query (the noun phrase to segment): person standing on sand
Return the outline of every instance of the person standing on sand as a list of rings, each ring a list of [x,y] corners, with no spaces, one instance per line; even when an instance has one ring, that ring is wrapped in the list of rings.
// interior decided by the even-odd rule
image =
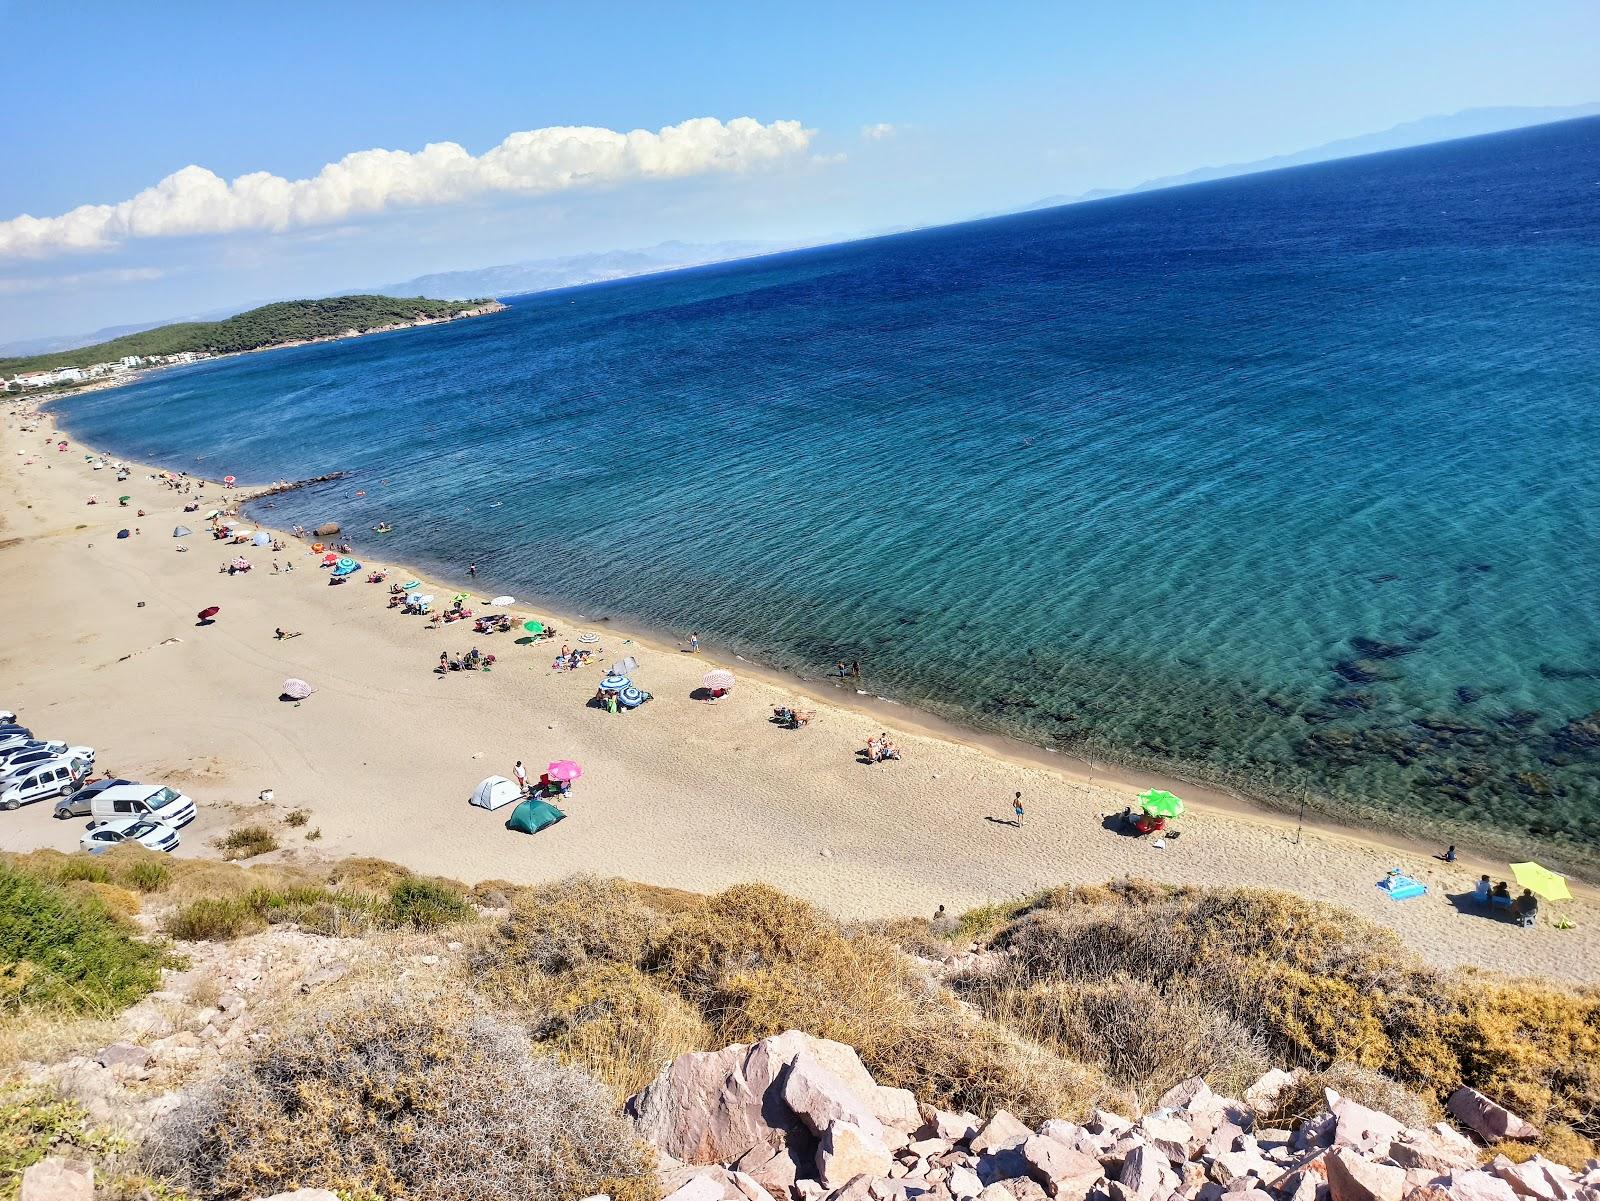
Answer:
[[[1018,829],[1022,829],[1024,818],[1024,807],[1022,801],[1022,794],[1020,790],[1015,793],[1013,804],[1014,824]]]
[[[699,641],[697,632],[692,631],[689,637],[690,653],[698,653],[699,647]]]
[[[517,760],[514,766],[514,776],[521,794],[525,796],[528,794],[528,783],[526,771],[521,760]]]

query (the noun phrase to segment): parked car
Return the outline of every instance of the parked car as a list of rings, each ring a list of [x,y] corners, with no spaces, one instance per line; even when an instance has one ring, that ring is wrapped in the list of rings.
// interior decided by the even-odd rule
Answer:
[[[21,750],[0,763],[0,781],[7,781],[16,776],[26,772],[38,764],[59,758],[80,759],[92,766],[95,755],[94,749],[87,747],[70,747],[60,751],[47,749]]]
[[[119,777],[89,781],[78,790],[69,796],[58,800],[54,808],[54,816],[59,819],[87,816],[91,813],[89,803],[96,796],[110,788],[129,785],[133,782]]]
[[[0,727],[0,748],[10,747],[29,740],[33,738],[33,733],[31,729],[21,726]]]
[[[88,777],[93,768],[80,758],[56,757],[0,782],[0,809],[11,811],[25,804],[49,797],[67,797]]]
[[[66,742],[57,740],[24,739],[0,747],[0,764],[7,764],[16,756],[28,750],[46,750],[56,755],[67,753],[71,748]]]
[[[93,823],[80,840],[80,847],[92,854],[102,853],[125,841],[136,841],[150,849],[171,852],[181,843],[178,832],[164,823],[147,817],[136,816],[113,819],[97,825]]]
[[[88,811],[94,818],[115,818],[132,815],[149,816],[175,828],[180,828],[193,821],[196,815],[196,804],[185,795],[168,787],[145,784],[125,784],[119,787],[107,788],[91,798]]]

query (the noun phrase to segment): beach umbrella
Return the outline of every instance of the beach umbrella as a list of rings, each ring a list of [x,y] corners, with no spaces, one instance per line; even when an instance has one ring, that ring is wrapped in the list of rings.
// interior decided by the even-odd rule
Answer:
[[[624,707],[631,709],[639,707],[645,701],[645,695],[639,688],[630,685],[620,690],[618,697],[619,703]]]
[[[514,597],[507,595],[500,595],[487,602],[488,603],[497,606],[508,606],[515,603]]]
[[[1546,900],[1555,901],[1571,899],[1571,895],[1565,877],[1533,861],[1509,865],[1518,884]]]
[[[190,535],[192,531],[186,526],[178,525],[174,529],[171,537],[178,538],[184,537]]]
[[[627,676],[610,673],[603,678],[599,686],[601,690],[619,692],[629,687],[631,682]]]
[[[530,634],[535,634],[542,633],[545,627],[541,622],[534,620],[529,620],[523,624],[523,628]]]
[[[308,698],[316,689],[305,681],[297,678],[290,678],[283,681],[282,694],[294,700],[302,700]]]
[[[640,664],[637,659],[630,655],[607,667],[608,672],[614,675],[630,675],[639,669]]]
[[[120,504],[125,504],[131,499],[131,495],[123,495],[118,498]]]
[[[735,683],[735,677],[731,671],[719,668],[706,672],[702,679],[703,686],[712,691],[724,691],[732,689]]]
[[[228,485],[233,485],[236,481],[236,477],[232,475],[227,475],[223,477],[223,482]]]
[[[238,569],[243,570],[248,570],[251,565],[248,559],[241,557],[236,558],[233,562],[233,566]]]
[[[582,770],[579,764],[570,760],[554,761],[548,765],[547,774],[553,781],[570,782],[579,778],[582,774]]]
[[[322,564],[325,566],[331,566],[335,564],[339,561],[340,556],[332,552],[327,552],[322,557]]]
[[[452,604],[462,603],[469,599],[469,594],[465,593],[457,593],[452,598]]]
[[[213,520],[221,516],[222,511],[215,509],[203,515],[205,520]]]
[[[202,621],[208,621],[216,617],[220,611],[220,607],[216,606],[211,606],[202,610],[197,614],[197,618]]]
[[[360,565],[351,557],[347,556],[341,556],[336,561],[336,565],[340,568],[346,570],[352,570]]]
[[[271,541],[271,536],[265,531],[258,531],[253,536],[252,541],[255,546],[263,547],[269,545]]]
[[[1167,790],[1151,790],[1138,795],[1143,812],[1150,816],[1175,818],[1183,814],[1184,808],[1182,800]]]
[[[578,642],[582,644],[589,645],[597,644],[600,640],[599,635],[593,632],[585,632],[578,637]]]

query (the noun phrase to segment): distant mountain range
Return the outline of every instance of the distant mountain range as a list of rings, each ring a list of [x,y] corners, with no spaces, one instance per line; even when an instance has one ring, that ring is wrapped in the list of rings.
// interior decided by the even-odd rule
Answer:
[[[379,294],[397,296],[422,296],[449,299],[490,295],[500,297],[544,291],[762,255],[799,247],[797,243],[738,241],[698,244],[670,241],[646,248],[591,253],[424,275],[403,282],[368,289]]]
[[[1384,131],[1336,140],[1314,148],[1246,163],[1201,168],[1176,175],[1159,177],[1125,189],[1097,189],[1077,195],[1052,195],[1012,211],[1024,212],[1116,196],[1137,193],[1469,137],[1600,114],[1600,102],[1565,107],[1484,107],[1402,123]]]

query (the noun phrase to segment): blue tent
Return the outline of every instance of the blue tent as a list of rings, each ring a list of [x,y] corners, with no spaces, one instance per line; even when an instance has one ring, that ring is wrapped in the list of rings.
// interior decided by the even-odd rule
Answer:
[[[530,834],[536,833],[561,820],[566,816],[563,811],[546,801],[530,798],[519,803],[506,823],[506,828],[515,831]]]

